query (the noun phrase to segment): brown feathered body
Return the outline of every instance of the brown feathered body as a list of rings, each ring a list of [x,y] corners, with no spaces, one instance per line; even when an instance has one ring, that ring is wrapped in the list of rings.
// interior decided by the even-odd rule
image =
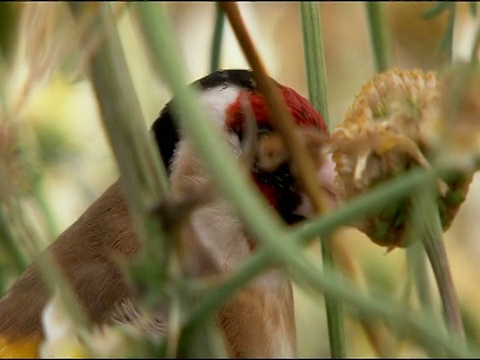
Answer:
[[[131,295],[115,258],[119,254],[131,259],[139,250],[139,242],[131,224],[126,203],[118,182],[115,182],[66,230],[47,249],[61,267],[74,289],[90,320],[94,323],[107,323],[115,302]],[[17,340],[25,337],[36,336],[42,332],[40,315],[50,295],[37,264],[33,263],[12,286],[0,302],[0,335],[10,340]]]

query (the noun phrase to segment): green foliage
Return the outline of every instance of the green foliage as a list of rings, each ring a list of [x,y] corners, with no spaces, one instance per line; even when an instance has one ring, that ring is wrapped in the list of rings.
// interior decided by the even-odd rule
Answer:
[[[212,39],[212,43],[210,59],[210,73],[220,69],[220,61],[222,45],[223,36],[224,30],[225,16],[218,3],[216,5],[215,18],[215,22],[214,31]]]
[[[447,52],[451,60],[451,55],[452,51],[455,21],[456,11],[457,2],[447,1],[439,1],[429,10],[424,13],[422,17],[423,19],[428,20],[433,19],[447,13],[448,18],[447,27],[444,35],[438,46],[438,53]],[[472,15],[474,10],[476,15],[476,2],[473,2],[474,6],[470,5],[470,8],[472,12]]]
[[[370,31],[370,36],[373,47],[373,51],[375,62],[377,72],[382,72],[389,68],[390,62],[389,34],[385,24],[385,19],[382,12],[382,6],[384,6],[381,2],[369,1],[365,3]]]

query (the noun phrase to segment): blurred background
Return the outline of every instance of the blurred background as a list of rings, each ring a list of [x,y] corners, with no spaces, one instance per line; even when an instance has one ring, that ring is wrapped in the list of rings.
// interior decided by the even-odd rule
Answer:
[[[92,39],[92,49],[76,49],[74,39],[77,32],[65,3],[12,3],[0,3],[0,192],[0,211],[7,201],[19,209],[18,217],[10,221],[30,223],[30,234],[16,233],[13,238],[24,239],[36,238],[43,248],[75,220],[118,176],[118,169],[103,130],[92,89],[84,74],[86,60],[102,38]],[[331,127],[340,121],[360,89],[376,73],[364,2],[320,2],[327,71],[328,103]],[[268,71],[273,78],[307,96],[299,2],[239,2],[240,9]],[[448,12],[427,21],[421,17],[435,2],[384,2],[384,13],[391,43],[392,64],[402,69],[441,70],[447,60],[446,54],[437,52],[448,23]],[[467,199],[445,237],[451,268],[469,335],[480,341],[480,296],[476,279],[480,270],[480,242],[475,238],[480,232],[480,223],[477,219],[476,207],[480,199],[480,183],[475,177]],[[216,4],[212,2],[167,2],[162,5],[167,9],[188,70],[187,78],[193,81],[208,74]],[[135,86],[146,124],[150,125],[172,94],[163,82],[152,70],[135,25],[127,10],[119,16],[119,27]],[[370,285],[381,287],[391,292],[394,298],[400,299],[406,273],[405,251],[399,249],[388,253],[353,229],[344,229],[345,241]],[[328,357],[328,338],[322,300],[295,288],[300,357]],[[477,24],[466,3],[458,3],[454,31],[453,60],[469,58]],[[353,357],[376,356],[358,322],[348,319],[347,324],[348,356]],[[226,21],[220,64],[220,68],[244,68],[248,66]],[[2,293],[16,277],[8,259],[0,255]],[[426,356],[410,342],[401,341],[395,356]],[[318,243],[306,250],[318,261]],[[8,236],[5,228],[0,230],[0,236]]]

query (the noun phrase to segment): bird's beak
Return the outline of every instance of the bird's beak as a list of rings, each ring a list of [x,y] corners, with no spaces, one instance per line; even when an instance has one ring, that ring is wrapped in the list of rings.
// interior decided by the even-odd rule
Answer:
[[[326,200],[327,210],[335,208],[337,203],[336,198],[336,177],[335,164],[332,158],[331,154],[327,154],[322,160],[319,166],[316,170],[316,175],[319,186],[321,189]],[[310,200],[306,194],[302,191],[302,202],[295,212],[297,214],[307,218],[313,217],[316,213]]]
[[[331,153],[325,156],[324,160],[321,165],[317,171],[316,175],[320,185],[323,189],[329,203],[330,208],[334,208],[336,205],[336,192],[337,194],[336,178],[337,174],[335,168],[335,163],[332,158]]]

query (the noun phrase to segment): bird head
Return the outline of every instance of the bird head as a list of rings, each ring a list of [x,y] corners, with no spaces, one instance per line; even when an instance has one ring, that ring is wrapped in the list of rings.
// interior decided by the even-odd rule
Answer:
[[[274,124],[263,95],[257,91],[251,91],[246,94],[251,111],[256,122],[257,132],[257,139],[254,160],[251,167],[251,173],[254,181],[268,201],[277,211],[286,223],[293,224],[312,214],[311,208],[305,195],[296,176],[296,169],[292,166],[287,149],[282,137],[275,129]],[[297,126],[297,131],[316,167],[319,182],[319,186],[323,186],[332,199],[334,199],[334,174],[332,162],[324,152],[324,146],[328,141],[328,130],[322,117],[309,101],[293,89],[277,83],[280,92]],[[242,140],[246,122],[245,110],[241,100],[244,94],[240,94],[237,98],[226,110],[226,126],[229,131],[233,131]]]
[[[307,199],[295,174],[295,169],[290,160],[289,154],[280,134],[276,131],[264,97],[257,89],[251,70],[224,70],[215,72],[195,82],[200,91],[200,100],[213,123],[217,125],[235,155],[239,157],[245,149],[242,143],[247,142],[248,115],[253,115],[256,130],[252,160],[248,165],[248,170],[254,182],[269,203],[287,224],[293,224],[313,214],[312,207]],[[174,189],[185,189],[206,181],[208,176],[193,146],[182,135],[177,125],[174,103],[168,103],[152,127],[164,162],[167,166]],[[276,83],[297,126],[297,130],[317,168],[319,184],[330,196],[333,203],[335,196],[335,174],[333,162],[324,151],[324,146],[328,140],[328,132],[323,118],[310,102],[293,89]],[[256,247],[250,243],[251,250]]]

